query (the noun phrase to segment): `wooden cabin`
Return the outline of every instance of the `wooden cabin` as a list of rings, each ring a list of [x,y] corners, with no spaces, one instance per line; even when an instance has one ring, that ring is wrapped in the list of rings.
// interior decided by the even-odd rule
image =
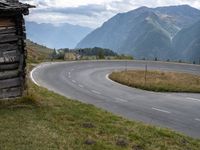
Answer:
[[[25,30],[25,26],[24,22],[23,15],[28,15],[29,13],[29,8],[34,7],[27,4],[23,4],[21,3],[17,0],[1,0],[0,3],[0,99],[13,98],[22,96],[25,88],[25,79],[26,73],[25,69],[26,65],[26,56],[25,43],[24,41],[26,37]]]

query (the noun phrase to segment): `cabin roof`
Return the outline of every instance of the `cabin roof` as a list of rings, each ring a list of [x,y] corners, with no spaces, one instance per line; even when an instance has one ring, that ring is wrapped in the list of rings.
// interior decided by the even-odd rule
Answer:
[[[29,8],[33,8],[36,7],[28,4],[26,4],[22,3],[17,0],[0,0],[0,14],[2,14],[4,12],[20,12],[25,15],[28,15],[28,10]]]

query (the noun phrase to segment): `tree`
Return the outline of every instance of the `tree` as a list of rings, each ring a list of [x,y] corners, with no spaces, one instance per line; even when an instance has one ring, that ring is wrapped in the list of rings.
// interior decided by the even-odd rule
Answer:
[[[55,48],[54,49],[52,55],[52,59],[56,59],[57,57],[57,52]]]
[[[105,59],[105,56],[103,50],[100,50],[98,53],[98,58],[101,59]]]

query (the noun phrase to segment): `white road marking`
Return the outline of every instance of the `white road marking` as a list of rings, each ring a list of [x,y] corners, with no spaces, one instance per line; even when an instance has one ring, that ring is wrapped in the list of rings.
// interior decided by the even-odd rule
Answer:
[[[195,119],[195,120],[200,122],[200,119],[198,118]]]
[[[170,114],[171,112],[164,110],[153,107],[152,108],[152,109],[157,111],[165,113]]]
[[[109,78],[109,74],[106,74],[106,79],[109,80],[111,80]]]
[[[76,81],[74,80],[71,81],[74,83],[76,83]]]
[[[119,102],[124,102],[122,103],[127,102],[129,101],[119,98],[115,98],[115,100]]]
[[[85,87],[83,85],[79,84],[78,86],[82,88]]]
[[[67,74],[68,78],[71,78],[71,72],[68,72],[68,76]]]
[[[101,93],[97,91],[93,90],[91,90],[92,92],[96,94],[101,95]]]
[[[185,99],[196,101],[200,102],[200,99],[193,98],[189,97],[188,97]]]
[[[115,82],[109,78],[109,75],[111,74],[107,74],[106,77],[107,80],[111,82],[116,84],[116,82]]]
[[[34,78],[33,76],[33,72],[34,72],[38,69],[39,69],[40,66],[38,66],[34,68],[30,73],[30,77],[31,79],[34,83],[35,84],[38,86],[40,86],[38,82],[37,84],[37,82]]]

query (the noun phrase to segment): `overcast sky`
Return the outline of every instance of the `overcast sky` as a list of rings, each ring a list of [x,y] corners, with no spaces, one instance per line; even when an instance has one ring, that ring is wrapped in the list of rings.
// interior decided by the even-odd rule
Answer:
[[[85,26],[92,28],[95,28],[101,25],[110,18],[118,13],[126,12],[132,10],[141,6],[153,7],[162,6],[177,5],[188,4],[196,8],[200,9],[200,0],[21,0],[19,1],[35,5],[38,8],[32,9],[30,15],[25,18],[29,21],[33,21],[39,23],[51,23],[55,25],[58,25],[62,23],[68,23],[76,25]]]

